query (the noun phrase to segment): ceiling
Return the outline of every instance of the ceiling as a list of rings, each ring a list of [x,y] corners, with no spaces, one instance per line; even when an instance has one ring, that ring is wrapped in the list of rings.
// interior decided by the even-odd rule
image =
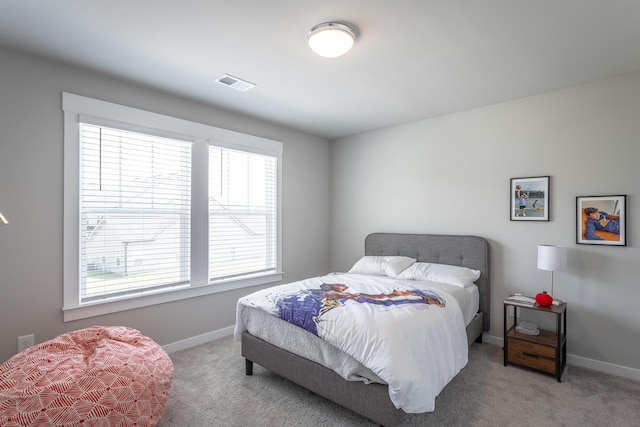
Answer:
[[[640,0],[332,0],[314,1],[290,0],[0,0],[0,45],[91,69],[221,108],[280,124],[329,139],[336,138],[469,109],[640,71]],[[352,50],[341,58],[328,59],[315,56],[306,44],[306,34],[313,25],[328,21],[351,24],[358,36]],[[214,81],[224,73],[255,83],[257,87],[242,93]]]

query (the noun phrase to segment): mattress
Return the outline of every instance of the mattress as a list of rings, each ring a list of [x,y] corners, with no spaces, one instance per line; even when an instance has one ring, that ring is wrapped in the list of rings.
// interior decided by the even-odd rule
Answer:
[[[248,331],[253,335],[280,348],[320,364],[334,371],[343,378],[350,381],[362,381],[366,383],[372,382],[386,384],[376,374],[353,358],[317,336],[310,333],[303,329],[257,308],[245,307],[241,315],[241,320]],[[473,285],[464,288],[433,282],[428,282],[431,286],[442,289],[452,295],[457,301],[461,309],[465,325],[469,324],[478,311],[479,299],[479,292],[477,286]]]

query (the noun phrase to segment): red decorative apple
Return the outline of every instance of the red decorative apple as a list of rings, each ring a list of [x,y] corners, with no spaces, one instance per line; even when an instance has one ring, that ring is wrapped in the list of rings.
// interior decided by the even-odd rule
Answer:
[[[541,292],[543,293],[538,293],[536,296],[536,302],[541,306],[548,307],[552,305],[553,301],[553,299],[551,295],[547,294],[547,292]]]

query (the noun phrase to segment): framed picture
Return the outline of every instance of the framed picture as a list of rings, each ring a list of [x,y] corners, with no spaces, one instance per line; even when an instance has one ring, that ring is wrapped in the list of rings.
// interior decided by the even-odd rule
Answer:
[[[626,246],[626,195],[617,195],[613,196],[580,196],[576,198],[576,204],[577,244],[584,244]]]
[[[550,206],[549,199],[549,176],[544,176],[540,177],[514,178],[510,179],[510,219],[513,221],[549,221],[549,210]]]

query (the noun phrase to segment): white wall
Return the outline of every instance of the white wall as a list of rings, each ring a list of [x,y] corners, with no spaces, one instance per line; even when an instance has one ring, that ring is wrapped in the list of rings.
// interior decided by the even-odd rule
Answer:
[[[329,266],[329,178],[330,144],[325,140],[299,133],[290,129],[219,110],[133,84],[0,48],[0,209],[11,223],[0,230],[0,363],[17,353],[17,336],[34,333],[36,342],[42,342],[68,331],[92,325],[124,325],[136,328],[163,345],[231,327],[235,322],[235,305],[238,298],[253,289],[227,292],[72,322],[64,323],[62,317],[63,117],[60,94],[65,91],[249,134],[282,141],[284,145],[283,162],[283,267],[286,280],[296,280],[311,275],[326,274]],[[249,92],[238,96],[252,96]]]
[[[490,333],[498,343],[502,338],[502,300],[512,292],[521,292],[533,295],[550,287],[550,273],[536,269],[537,244],[560,244],[569,247],[569,270],[555,274],[554,289],[557,297],[568,302],[568,342],[569,362],[607,370],[609,366],[618,373],[640,378],[640,284],[640,252],[638,248],[640,228],[640,74],[610,80],[345,138],[332,143],[332,211],[331,270],[347,270],[362,254],[365,235],[375,231],[448,234],[471,234],[483,236],[490,240],[493,295]],[[627,247],[576,245],[576,196],[627,194]],[[510,177],[551,176],[550,196],[551,200],[550,222],[510,222]]]
[[[549,287],[549,273],[536,269],[537,243],[560,244],[569,246],[569,270],[555,275],[555,294],[569,303],[569,352],[572,360],[599,368],[610,364],[637,372],[640,368],[640,312],[636,305],[640,301],[638,240],[640,160],[640,74],[359,135],[332,143],[244,116],[229,113],[95,73],[0,49],[0,209],[12,223],[0,230],[0,363],[16,353],[16,336],[35,333],[37,343],[67,331],[96,324],[117,324],[134,326],[164,345],[233,326],[236,300],[244,291],[228,292],[73,322],[62,323],[62,126],[61,91],[66,91],[273,139],[284,141],[284,268],[286,281],[348,268],[362,255],[364,236],[375,231],[476,234],[491,240],[493,308],[491,335],[501,339],[501,302],[508,293],[519,291],[534,294]],[[575,245],[575,197],[581,195],[612,195],[627,194],[627,248]],[[509,222],[509,178],[551,175],[551,222]]]

